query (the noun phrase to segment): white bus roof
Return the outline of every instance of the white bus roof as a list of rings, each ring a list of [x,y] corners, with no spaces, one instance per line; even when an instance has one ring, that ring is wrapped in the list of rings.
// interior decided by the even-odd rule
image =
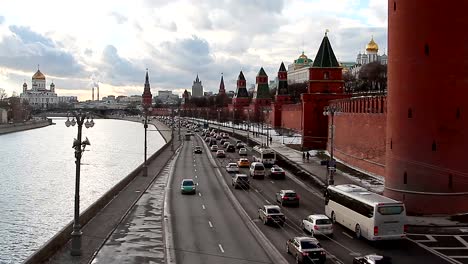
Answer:
[[[371,192],[364,188],[356,185],[350,184],[345,184],[343,185],[329,186],[330,189],[341,192],[341,193],[345,193],[349,196],[355,199],[371,205],[375,205],[380,203],[387,204],[396,204],[394,203],[402,204],[402,202]]]

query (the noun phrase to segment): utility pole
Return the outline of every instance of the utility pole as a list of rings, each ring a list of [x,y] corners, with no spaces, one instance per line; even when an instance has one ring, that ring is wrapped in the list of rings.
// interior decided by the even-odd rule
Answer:
[[[180,113],[181,111],[179,106],[178,111],[178,135],[179,141],[181,141],[181,113]]]
[[[337,112],[342,111],[340,107],[336,105],[332,105],[330,106],[326,106],[324,109],[323,115],[327,116],[329,115],[331,116],[330,139],[330,158],[327,165],[327,171],[328,177],[327,185],[334,185],[334,179],[335,165],[336,163],[334,159],[334,116]]]
[[[175,126],[174,121],[174,110],[171,106],[171,114],[172,118],[170,119],[172,119],[171,124],[171,151],[174,151],[174,124]]]

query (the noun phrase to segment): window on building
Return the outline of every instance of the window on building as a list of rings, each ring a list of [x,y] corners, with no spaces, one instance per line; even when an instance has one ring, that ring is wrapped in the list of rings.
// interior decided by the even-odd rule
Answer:
[[[329,79],[329,72],[324,72],[324,79],[327,80]]]

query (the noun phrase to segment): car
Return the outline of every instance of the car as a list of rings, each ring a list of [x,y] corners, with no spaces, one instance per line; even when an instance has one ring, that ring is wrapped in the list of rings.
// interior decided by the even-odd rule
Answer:
[[[216,145],[211,145],[210,149],[213,153],[214,152],[218,151],[218,146]]]
[[[231,144],[226,147],[226,152],[235,152],[235,147]]]
[[[242,143],[242,141],[240,140],[236,140],[236,144]]]
[[[250,184],[249,177],[245,174],[236,174],[232,179],[232,185],[235,189],[240,188],[244,189],[248,189],[250,188]]]
[[[325,263],[326,259],[326,251],[322,247],[317,239],[310,237],[304,236],[302,237],[296,237],[289,239],[286,243],[286,249],[287,253],[292,255],[296,259],[296,263]]]
[[[251,177],[254,178],[258,178],[263,179],[265,175],[265,168],[263,164],[264,163],[258,162],[252,162],[250,166],[249,172]]]
[[[280,167],[276,165],[275,165],[270,169],[270,174],[268,175],[272,178],[277,179],[285,179],[285,171]]]
[[[234,173],[239,172],[239,168],[237,164],[235,163],[228,163],[228,165],[226,165],[226,171],[229,173]]]
[[[246,146],[242,143],[237,143],[236,145],[236,149],[246,148],[244,147]]]
[[[226,148],[231,144],[227,141],[223,143],[223,147]]]
[[[277,225],[283,226],[286,220],[285,216],[281,211],[280,207],[276,205],[264,205],[264,206],[258,209],[258,215],[259,219],[261,219],[264,225],[266,225],[270,223],[273,223]]]
[[[246,148],[242,148],[238,150],[240,151],[238,152],[240,156],[247,156],[247,149]]]
[[[374,254],[370,254],[365,256],[355,257],[353,260],[353,264],[391,264],[392,262],[391,257],[378,255]]]
[[[226,133],[224,133],[223,136],[224,139],[229,139],[229,135]]]
[[[220,144],[223,145],[226,141],[224,138],[220,140]]]
[[[293,190],[280,190],[280,191],[276,193],[276,201],[280,203],[280,204],[284,206],[288,205],[295,206],[299,206],[299,201],[300,199],[298,194]]]
[[[208,143],[209,142],[211,141],[211,138],[208,136],[207,135],[204,139],[204,141]]]
[[[325,235],[332,236],[333,234],[333,225],[331,221],[326,215],[320,214],[314,214],[308,216],[302,220],[302,224],[301,225],[303,230],[304,230],[315,236],[316,235]]]
[[[196,128],[195,127],[194,132],[199,132],[199,130],[200,129]]]
[[[203,153],[202,152],[202,147],[200,146],[196,146],[194,149],[194,153],[199,154]]]
[[[244,158],[240,158],[237,163],[238,166],[241,167],[247,167],[247,169],[250,165],[250,161],[248,159]]]
[[[214,145],[217,145],[216,139],[214,138],[210,138],[209,145],[210,147]]]
[[[223,150],[217,150],[216,155],[216,157],[221,158],[225,158],[226,156],[225,151]]]
[[[195,194],[196,192],[196,185],[193,179],[183,179],[181,183],[181,193],[184,194]]]

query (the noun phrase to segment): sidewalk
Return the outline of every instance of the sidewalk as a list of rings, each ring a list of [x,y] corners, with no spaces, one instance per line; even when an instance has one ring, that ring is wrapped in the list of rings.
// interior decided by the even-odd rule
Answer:
[[[148,162],[148,177],[143,177],[141,172],[123,189],[100,211],[85,225],[82,228],[82,255],[76,257],[70,256],[71,241],[55,252],[53,256],[48,259],[47,263],[67,264],[72,263],[89,263],[94,257],[97,252],[114,232],[119,230],[120,223],[124,220],[127,215],[131,213],[134,205],[143,197],[148,201],[147,195],[151,193],[151,189],[148,189],[154,181],[158,181],[158,176],[163,173],[174,153],[169,146],[163,150],[158,157]],[[170,133],[166,126],[158,121],[152,120],[151,123],[155,124],[157,128],[162,128],[161,132],[166,139],[170,139]],[[176,139],[173,142],[176,150],[182,142]],[[136,244],[137,247],[142,247],[140,246]]]
[[[310,155],[310,160],[303,159],[302,152],[289,147],[282,143],[285,137],[277,135],[272,128],[269,133],[272,133],[272,141],[268,143],[270,148],[276,151],[279,155],[293,163],[319,180],[325,185],[327,178],[326,166],[320,165],[320,161],[328,159],[325,153],[319,153],[315,150],[309,151]],[[468,232],[468,221],[462,220],[460,221],[454,220],[449,216],[408,216],[408,224],[410,227],[410,232],[417,233],[432,233],[455,234]],[[355,184],[377,193],[383,193],[384,187],[384,178],[379,176],[369,175],[355,170],[338,162],[338,168],[334,174],[334,180],[336,185],[341,184]],[[259,145],[266,144],[267,136],[263,134],[254,137],[251,130],[249,134],[249,139]],[[238,129],[237,126],[234,133],[247,138],[247,131]],[[232,133],[232,127],[221,126],[220,129],[226,132]],[[211,124],[211,127],[218,128],[218,124]],[[339,170],[341,168],[347,172]]]

